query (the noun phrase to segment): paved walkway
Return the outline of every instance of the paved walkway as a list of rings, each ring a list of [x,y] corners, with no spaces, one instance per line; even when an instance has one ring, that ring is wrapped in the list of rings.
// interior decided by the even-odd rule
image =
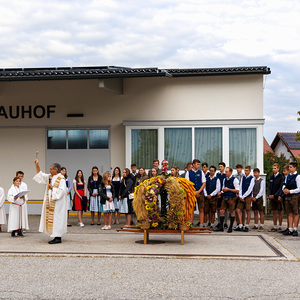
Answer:
[[[48,245],[49,236],[38,232],[39,216],[29,216],[30,229],[23,238],[11,238],[7,232],[0,232],[0,258],[1,272],[0,299],[158,299],[270,299],[300,299],[299,279],[300,237],[285,237],[278,233],[271,233],[266,229],[261,233],[254,231],[243,233],[235,232],[231,234],[221,233],[185,235],[185,245],[180,245],[180,235],[150,235],[150,239],[163,243],[146,245],[136,242],[144,240],[142,234],[128,233],[118,233],[114,230],[121,226],[114,225],[111,231],[102,231],[99,225],[90,226],[89,216],[84,216],[85,228],[76,227],[76,216],[71,216],[72,226],[64,237],[62,244]],[[271,222],[266,220],[266,228],[271,227]],[[124,217],[121,222],[124,226]]]

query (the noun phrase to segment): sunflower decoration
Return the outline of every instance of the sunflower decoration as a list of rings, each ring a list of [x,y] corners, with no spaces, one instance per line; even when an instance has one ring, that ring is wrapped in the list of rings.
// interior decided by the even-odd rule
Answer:
[[[140,185],[135,188],[133,204],[137,217],[138,221],[137,225],[143,229],[147,229],[151,227],[156,228],[159,224],[160,220],[160,216],[158,202],[158,195],[161,189],[165,182],[164,176],[157,176],[144,181]]]
[[[158,228],[167,228],[175,230],[179,229],[180,225],[186,224],[190,228],[190,222],[196,201],[195,194],[194,184],[186,179],[178,177],[171,177],[165,178],[163,174],[146,180],[135,188],[134,195],[133,206],[138,220],[137,224],[141,229]],[[165,190],[168,197],[168,209],[166,214],[161,215],[159,206],[158,195]]]

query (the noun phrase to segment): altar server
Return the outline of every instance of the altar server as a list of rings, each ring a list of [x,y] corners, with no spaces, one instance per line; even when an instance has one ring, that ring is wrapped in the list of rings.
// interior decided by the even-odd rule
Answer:
[[[13,184],[9,190],[7,196],[7,201],[11,202],[9,210],[8,226],[7,230],[10,232],[12,237],[16,237],[16,232],[18,236],[23,236],[22,230],[24,229],[29,230],[28,222],[28,218],[26,200],[25,196],[18,197],[19,192],[23,191],[20,186],[21,184],[21,180],[18,176],[13,179]]]
[[[63,234],[67,232],[67,189],[65,180],[64,176],[60,174],[61,168],[60,164],[55,163],[50,166],[50,174],[46,174],[41,172],[39,164],[38,159],[35,159],[36,170],[37,174],[32,179],[39,183],[46,185],[40,224],[39,229],[40,232],[48,233],[53,239],[47,243],[52,244],[61,243],[61,238]]]

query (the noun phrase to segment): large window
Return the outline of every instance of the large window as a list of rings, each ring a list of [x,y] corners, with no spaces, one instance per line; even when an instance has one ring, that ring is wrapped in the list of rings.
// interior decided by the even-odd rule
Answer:
[[[166,128],[164,133],[165,137],[164,144],[164,157],[168,162],[170,168],[175,165],[181,169],[185,169],[186,163],[192,161],[192,128]]]
[[[198,158],[202,162],[206,162],[210,165],[218,166],[218,163],[222,161],[222,128],[195,128],[195,158]]]
[[[158,133],[157,129],[133,129],[131,132],[131,162],[136,163],[138,167],[144,167],[148,169],[152,167],[153,159],[158,159]]]
[[[234,124],[238,122],[232,121],[233,124],[221,124],[221,121],[216,121],[215,125],[208,122],[207,126],[196,125],[187,126],[185,125],[179,126],[173,124],[168,126],[160,125],[154,127],[143,125],[142,129],[135,125],[127,125],[126,132],[126,149],[130,149],[126,154],[126,165],[130,166],[131,163],[135,163],[139,166],[144,166],[151,169],[153,159],[156,158],[161,161],[165,159],[169,162],[169,169],[174,165],[178,166],[182,171],[185,168],[186,164],[196,158],[202,162],[206,162],[217,167],[219,162],[224,161],[226,165],[235,168],[236,164],[250,165],[252,168],[257,167],[263,168],[263,162],[261,153],[256,149],[261,149],[262,146],[260,142],[262,135],[262,124],[253,125],[251,124]]]
[[[256,128],[229,128],[229,156],[230,166],[234,167],[239,163],[243,165],[249,165],[254,169],[257,165],[257,161],[256,159],[257,155],[256,151],[257,147]]]
[[[58,130],[47,130],[47,149],[109,149],[109,129],[60,129]]]

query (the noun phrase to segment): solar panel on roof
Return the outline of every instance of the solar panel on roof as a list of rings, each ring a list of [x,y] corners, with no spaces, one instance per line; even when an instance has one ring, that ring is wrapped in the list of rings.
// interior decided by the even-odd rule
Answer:
[[[300,149],[300,141],[296,141],[295,138],[296,140],[296,134],[283,134],[285,133],[281,134],[282,137],[288,145],[290,149]]]

